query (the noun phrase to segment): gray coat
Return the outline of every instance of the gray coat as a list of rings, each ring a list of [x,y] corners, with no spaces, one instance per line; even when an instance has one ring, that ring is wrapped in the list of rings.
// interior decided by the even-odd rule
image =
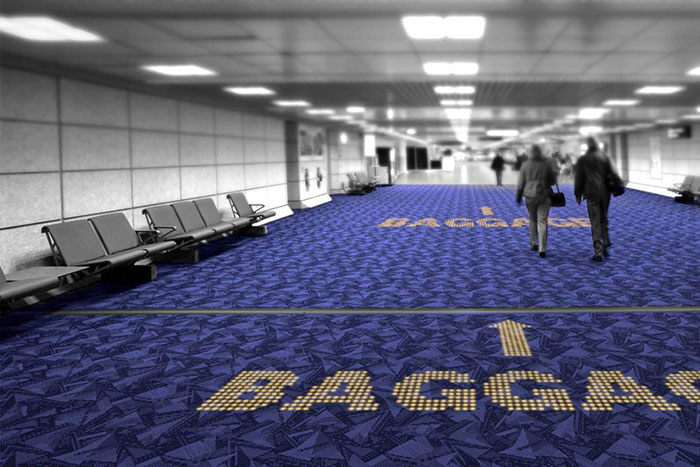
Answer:
[[[517,190],[516,199],[519,203],[522,200],[522,196],[529,197],[543,197],[548,196],[552,193],[551,186],[556,183],[555,175],[553,170],[551,161],[546,158],[532,158],[523,164],[521,171]]]

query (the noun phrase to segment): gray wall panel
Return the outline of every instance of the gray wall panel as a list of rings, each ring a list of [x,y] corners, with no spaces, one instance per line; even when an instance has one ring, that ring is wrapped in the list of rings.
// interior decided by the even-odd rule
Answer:
[[[154,132],[135,130],[131,132],[131,147],[132,167],[137,168],[168,167],[178,166],[179,162],[179,142],[177,133]]]
[[[128,128],[128,115],[127,92],[113,88],[95,85],[77,81],[62,79],[60,83],[61,101],[61,119],[63,123],[69,123],[121,127]]]
[[[214,165],[216,162],[214,136],[207,136],[189,135],[180,135],[180,163],[184,166],[209,165]]]
[[[130,164],[129,143],[129,131],[87,127],[63,126],[62,134],[63,170],[83,170],[129,168]]]
[[[156,97],[135,93],[130,93],[130,103],[131,127],[137,129],[160,130],[176,132],[178,128],[178,110],[177,101],[170,99]]]
[[[182,167],[181,172],[182,199],[186,199],[209,196],[217,193],[216,166],[206,166],[204,167]]]
[[[10,227],[14,225],[20,225],[50,221],[61,217],[60,173],[54,173],[0,175],[0,228]]]
[[[214,135],[214,111],[212,107],[204,106],[182,102],[180,105],[179,115],[180,121],[180,131],[188,133],[198,133],[210,135]]]
[[[109,171],[63,172],[63,181],[64,217],[71,217],[85,216],[102,212],[121,210],[131,207],[131,170],[111,170]]]
[[[23,172],[43,172],[58,171],[60,167],[58,126],[54,124],[28,123],[24,122],[0,121],[0,173]]]
[[[142,206],[166,203],[180,198],[180,169],[176,167],[172,168],[142,169],[133,170],[132,174],[133,178],[133,206]]]
[[[22,119],[43,122],[58,122],[57,87],[56,80],[48,76],[3,68],[0,71],[0,118]]]

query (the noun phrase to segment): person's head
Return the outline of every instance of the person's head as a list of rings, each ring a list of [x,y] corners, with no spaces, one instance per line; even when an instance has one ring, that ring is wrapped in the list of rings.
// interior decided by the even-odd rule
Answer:
[[[531,149],[530,157],[534,160],[540,160],[544,159],[544,153],[541,146],[537,144],[534,144]]]
[[[600,147],[600,143],[596,137],[591,135],[587,137],[586,143],[588,152],[595,152],[599,151]]]

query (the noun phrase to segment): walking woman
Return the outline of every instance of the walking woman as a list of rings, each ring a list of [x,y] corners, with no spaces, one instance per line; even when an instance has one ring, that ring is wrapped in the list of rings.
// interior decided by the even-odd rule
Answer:
[[[555,175],[550,161],[545,157],[541,147],[537,145],[533,145],[529,159],[522,165],[516,196],[516,201],[520,206],[524,194],[529,217],[530,231],[530,246],[533,251],[539,251],[540,258],[545,258],[547,241],[548,217],[551,204],[552,185],[556,183]]]

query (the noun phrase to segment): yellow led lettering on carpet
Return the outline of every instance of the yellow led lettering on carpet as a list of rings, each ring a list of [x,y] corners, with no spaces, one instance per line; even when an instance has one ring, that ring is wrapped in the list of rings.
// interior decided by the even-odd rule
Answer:
[[[203,411],[253,411],[268,406],[281,400],[284,395],[282,389],[295,383],[298,378],[295,374],[289,371],[243,371],[196,409]],[[252,393],[254,397],[242,400],[241,396],[248,393]],[[265,384],[258,385],[256,384],[266,380]]]
[[[700,404],[700,391],[695,385],[696,382],[700,381],[700,371],[680,371],[670,375],[666,379],[666,385],[675,395],[683,397],[692,403]]]
[[[503,349],[504,355],[509,357],[516,356],[531,356],[532,354],[523,329],[531,326],[510,320],[491,325],[488,327],[498,329],[498,331]]]
[[[674,411],[681,410],[678,405],[666,401],[663,397],[655,395],[648,387],[639,384],[633,379],[624,375],[619,371],[592,371],[588,379],[587,393],[582,405],[584,410],[595,411],[613,411],[613,403],[622,404],[644,404],[656,411]],[[613,385],[617,385],[620,389],[630,395],[612,395],[616,392]]]
[[[413,374],[396,384],[392,393],[397,398],[397,402],[412,411],[444,411],[451,408],[457,411],[476,411],[476,389],[441,389],[441,395],[445,398],[429,398],[421,395],[420,392],[423,385],[431,381],[447,381],[454,384],[465,383],[474,383],[466,373],[458,373],[454,371],[428,371],[424,373]]]
[[[518,381],[529,380],[541,383],[562,383],[549,373],[542,373],[538,371],[510,371],[506,373],[493,375],[484,386],[485,394],[491,397],[493,402],[512,411],[543,411],[547,410],[564,411],[574,411],[575,408],[566,390],[559,388],[536,388],[531,391],[536,398],[522,398],[512,394],[511,385]]]
[[[351,411],[375,411],[380,407],[371,392],[370,379],[369,373],[365,371],[339,371],[334,375],[325,379],[320,385],[312,387],[307,394],[297,397],[293,402],[282,405],[281,411],[309,411],[314,404],[348,404],[347,409]],[[332,395],[345,385],[345,395]]]

